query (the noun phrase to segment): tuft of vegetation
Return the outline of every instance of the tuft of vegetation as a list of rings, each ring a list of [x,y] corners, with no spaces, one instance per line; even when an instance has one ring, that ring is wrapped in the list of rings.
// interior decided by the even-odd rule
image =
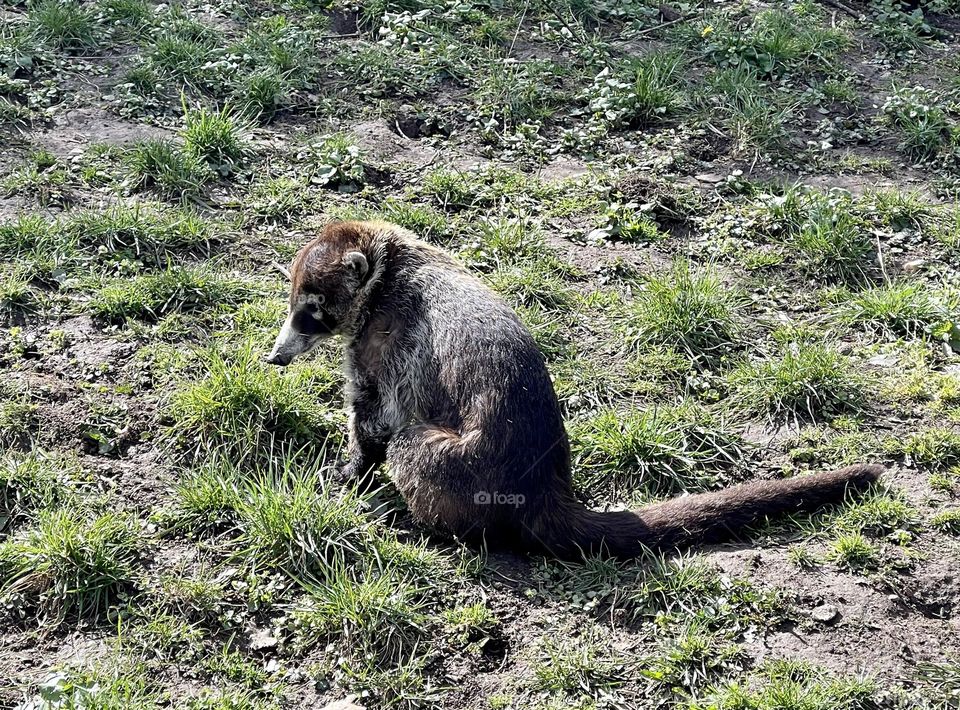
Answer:
[[[585,489],[612,488],[621,493],[630,492],[652,497],[707,490],[729,479],[729,473],[744,456],[744,444],[738,437],[700,408],[691,404],[674,407],[657,407],[625,414],[612,410],[604,411],[579,425],[572,431],[577,475]]]
[[[78,508],[66,507],[40,512],[35,525],[0,543],[0,596],[9,604],[19,602],[23,614],[33,610],[61,619],[67,616],[96,616],[102,614],[119,601],[135,582],[134,564],[141,548],[139,526],[131,514],[113,512],[97,515]]]
[[[818,344],[796,343],[790,345],[778,356],[768,359],[753,359],[743,362],[730,372],[728,380],[732,390],[730,400],[731,405],[747,413],[776,419],[803,418],[818,420],[847,412],[861,411],[867,402],[864,383],[848,361],[834,350]]]
[[[336,439],[335,428],[338,419],[327,405],[338,382],[337,374],[322,366],[297,366],[289,376],[262,361],[260,354],[248,343],[228,353],[213,349],[199,352],[204,375],[176,391],[171,398],[170,415],[174,423],[172,433],[191,445],[200,445],[212,451],[229,452],[240,459],[271,451],[273,444],[313,444],[321,447],[328,436]]]
[[[742,325],[741,309],[745,307],[745,299],[736,288],[724,284],[718,272],[711,267],[695,268],[687,261],[679,260],[666,275],[648,278],[628,313],[627,340],[634,348],[652,345],[668,345],[685,351],[691,358],[716,361],[733,349],[741,335]]]

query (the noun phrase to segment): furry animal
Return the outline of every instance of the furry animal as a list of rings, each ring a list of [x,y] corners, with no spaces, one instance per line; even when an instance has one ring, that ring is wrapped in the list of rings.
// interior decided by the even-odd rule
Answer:
[[[880,476],[882,466],[863,465],[782,480],[752,482],[711,493],[681,497],[632,511],[596,512],[577,502],[571,485],[570,452],[558,402],[541,353],[517,315],[495,294],[446,253],[419,240],[402,228],[383,222],[331,223],[299,252],[292,265],[289,313],[267,362],[284,366],[325,338],[339,334],[344,341],[349,429],[347,476],[361,480],[386,461],[411,513],[420,521],[470,541],[570,558],[593,552],[631,559],[647,548],[667,549],[723,540],[762,516],[813,508],[842,498],[847,490],[860,490]]]

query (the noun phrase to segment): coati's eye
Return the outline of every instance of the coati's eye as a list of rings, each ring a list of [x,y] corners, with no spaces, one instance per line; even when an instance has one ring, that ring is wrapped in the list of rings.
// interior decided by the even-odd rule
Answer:
[[[325,301],[325,297],[321,294],[312,294],[304,300],[304,306],[308,312],[314,313],[318,311]]]

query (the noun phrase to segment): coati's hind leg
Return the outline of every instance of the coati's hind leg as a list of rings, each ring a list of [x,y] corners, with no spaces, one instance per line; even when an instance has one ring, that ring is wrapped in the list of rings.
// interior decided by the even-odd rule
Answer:
[[[394,481],[415,518],[426,524],[469,540],[482,541],[491,514],[490,491],[486,490],[485,482],[479,478],[470,461],[476,458],[474,450],[478,442],[478,434],[461,435],[445,427],[429,425],[409,426],[394,436],[388,447],[387,458]]]

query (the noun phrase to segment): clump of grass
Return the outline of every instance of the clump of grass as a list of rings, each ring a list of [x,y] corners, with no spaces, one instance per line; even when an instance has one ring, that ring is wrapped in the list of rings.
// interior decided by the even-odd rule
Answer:
[[[273,568],[281,569],[301,579],[316,574],[328,579],[331,564],[345,556],[354,558],[370,545],[369,535],[364,532],[370,523],[361,516],[357,499],[348,494],[336,499],[317,472],[323,462],[322,458],[319,463],[296,472],[295,464],[285,459],[279,468],[271,467],[246,476],[238,486],[238,498],[235,510],[241,532],[236,542],[243,556]]]
[[[751,25],[744,31],[740,26],[724,19],[711,25],[711,31],[704,33],[704,53],[719,66],[748,67],[764,76],[777,75],[792,71],[803,70],[825,66],[849,43],[849,36],[841,28],[820,26],[820,15],[811,3],[801,3],[788,10],[764,10],[756,14]]]
[[[42,39],[61,49],[74,50],[96,46],[96,25],[93,13],[84,5],[74,0],[41,0],[31,6],[28,19],[31,26]]]
[[[293,612],[293,631],[302,645],[311,646],[321,641],[336,642],[346,647],[345,652],[351,658],[372,657],[382,666],[403,665],[401,661],[425,643],[426,625],[424,611],[426,604],[426,590],[394,571],[378,569],[375,565],[356,567],[339,564],[332,567],[327,573],[322,584],[310,586],[307,601]]]
[[[244,217],[246,221],[280,225],[289,225],[300,215],[309,210],[311,198],[306,186],[301,180],[283,176],[268,179],[254,184],[244,202]]]
[[[79,476],[79,472],[48,454],[37,451],[21,454],[9,452],[0,459],[0,532],[26,520],[36,520],[36,516],[42,511],[65,507],[73,499]]]
[[[840,533],[831,543],[827,554],[827,558],[842,567],[853,570],[861,570],[875,568],[879,561],[879,551],[869,540],[860,533]]]
[[[766,623],[781,613],[782,605],[776,592],[763,592],[745,579],[730,578],[698,556],[667,557],[660,554],[650,554],[643,557],[639,576],[630,586],[628,598],[632,616],[639,619],[655,619],[661,622],[693,616],[711,629],[721,629],[731,624]]]
[[[631,306],[628,316],[627,341],[635,348],[642,346],[672,346],[684,351],[692,358],[707,361],[715,361],[734,347],[742,332],[742,323],[739,311],[745,304],[745,299],[737,289],[723,283],[718,272],[711,267],[696,269],[686,260],[677,260],[666,274],[649,278]]]
[[[729,374],[728,380],[732,390],[730,399],[731,405],[747,413],[779,419],[794,417],[815,420],[843,413],[860,411],[866,402],[863,381],[845,358],[832,349],[817,344],[797,343],[791,345],[777,358],[744,361]]]
[[[567,310],[574,304],[574,294],[565,281],[548,267],[544,268],[542,261],[527,265],[515,264],[502,266],[487,277],[492,287],[516,306],[529,308],[534,307],[553,310]]]
[[[123,513],[112,512],[98,516],[73,506],[39,513],[36,525],[0,543],[0,595],[8,600],[19,599],[30,606],[60,618],[70,614],[85,616],[103,613],[118,600],[120,594],[133,585],[140,541],[139,527],[133,517]]]
[[[947,510],[936,514],[930,519],[929,523],[931,527],[938,531],[954,535],[960,535],[960,510]]]
[[[587,489],[612,486],[619,491],[641,492],[645,496],[654,497],[707,489],[717,485],[744,455],[744,444],[740,439],[700,408],[692,405],[682,405],[677,407],[660,407],[623,414],[612,410],[604,411],[578,426],[573,433],[576,475]]]
[[[72,213],[62,228],[74,236],[79,249],[114,260],[120,257],[133,258],[158,266],[171,257],[187,255],[207,256],[215,239],[210,224],[195,212],[171,209],[155,209],[138,202],[132,205],[121,203],[103,210]]]
[[[238,278],[226,276],[206,267],[170,267],[161,272],[136,276],[131,278],[113,278],[100,285],[89,301],[89,309],[94,315],[115,322],[122,322],[129,318],[155,320],[169,313],[207,311],[237,305],[247,298],[256,295],[257,291],[251,284]]]
[[[166,197],[173,198],[189,198],[197,196],[203,186],[212,176],[209,167],[191,152],[186,152],[169,139],[149,139],[141,142],[131,148],[126,160],[129,167],[132,185],[137,188],[153,188]]]
[[[285,74],[275,68],[268,67],[252,73],[241,76],[234,88],[232,94],[233,100],[243,113],[264,122],[268,121],[291,102],[291,89],[290,82]]]
[[[545,638],[533,665],[533,689],[569,697],[571,694],[595,698],[610,697],[627,681],[627,671],[622,660],[614,660],[606,651],[607,647],[598,631],[592,631],[577,639]]]
[[[758,155],[764,152],[774,154],[782,153],[790,139],[787,128],[796,110],[795,104],[786,102],[782,97],[769,89],[749,67],[736,66],[716,71],[707,81],[708,93],[700,100],[724,118],[724,123],[734,142],[735,151],[742,154]]]
[[[184,116],[185,126],[182,132],[185,154],[205,163],[218,174],[225,177],[230,175],[240,168],[250,151],[245,135],[246,127],[228,107],[213,111],[202,106],[191,110],[184,104]]]
[[[754,710],[856,710],[873,705],[877,686],[869,679],[834,677],[803,662],[788,660],[775,660],[765,664],[757,674],[755,682],[733,680],[709,689],[703,698],[691,702],[685,706],[689,710],[714,710],[718,708],[740,708]]]
[[[857,534],[863,534],[871,536],[880,536],[915,527],[918,520],[918,513],[900,494],[875,488],[845,504],[837,514],[830,517],[826,528]]]
[[[675,692],[695,691],[710,682],[732,671],[742,669],[743,651],[739,645],[732,643],[725,634],[710,629],[701,622],[695,621],[679,631],[675,638],[662,640],[660,653],[645,659],[641,673],[656,688]]]
[[[787,234],[787,246],[795,251],[800,261],[800,267],[809,275],[841,282],[861,283],[865,280],[868,258],[873,252],[873,246],[863,220],[854,212],[851,197],[842,193],[822,193],[810,192],[802,199],[804,203],[802,220]]]
[[[947,469],[960,463],[960,433],[946,428],[936,427],[919,432],[912,433],[902,440],[890,441],[890,448],[891,452],[905,455],[918,464],[938,468]]]
[[[54,274],[62,270],[74,255],[75,243],[71,236],[63,233],[55,222],[51,222],[39,215],[20,215],[16,220],[0,224],[0,254],[12,264],[17,264],[17,270],[31,279],[35,278],[48,282],[54,282]]]
[[[937,156],[953,138],[953,131],[945,111],[939,104],[937,98],[930,90],[920,86],[913,87],[894,87],[891,95],[883,105],[882,110],[888,121],[901,132],[902,138],[900,149],[912,159],[918,161],[929,160]]]
[[[173,394],[169,412],[174,425],[172,432],[188,442],[211,450],[230,451],[239,458],[252,457],[268,453],[273,442],[320,445],[335,432],[336,418],[327,405],[337,384],[337,375],[328,368],[299,366],[285,373],[265,363],[252,346],[246,345],[228,354],[212,349],[199,353],[206,371],[202,378],[186,385]]]
[[[928,285],[918,282],[904,281],[887,285],[865,289],[852,294],[846,302],[841,305],[839,315],[842,322],[867,326],[877,334],[913,337],[930,335],[937,327],[949,321],[960,307],[932,290]]]

